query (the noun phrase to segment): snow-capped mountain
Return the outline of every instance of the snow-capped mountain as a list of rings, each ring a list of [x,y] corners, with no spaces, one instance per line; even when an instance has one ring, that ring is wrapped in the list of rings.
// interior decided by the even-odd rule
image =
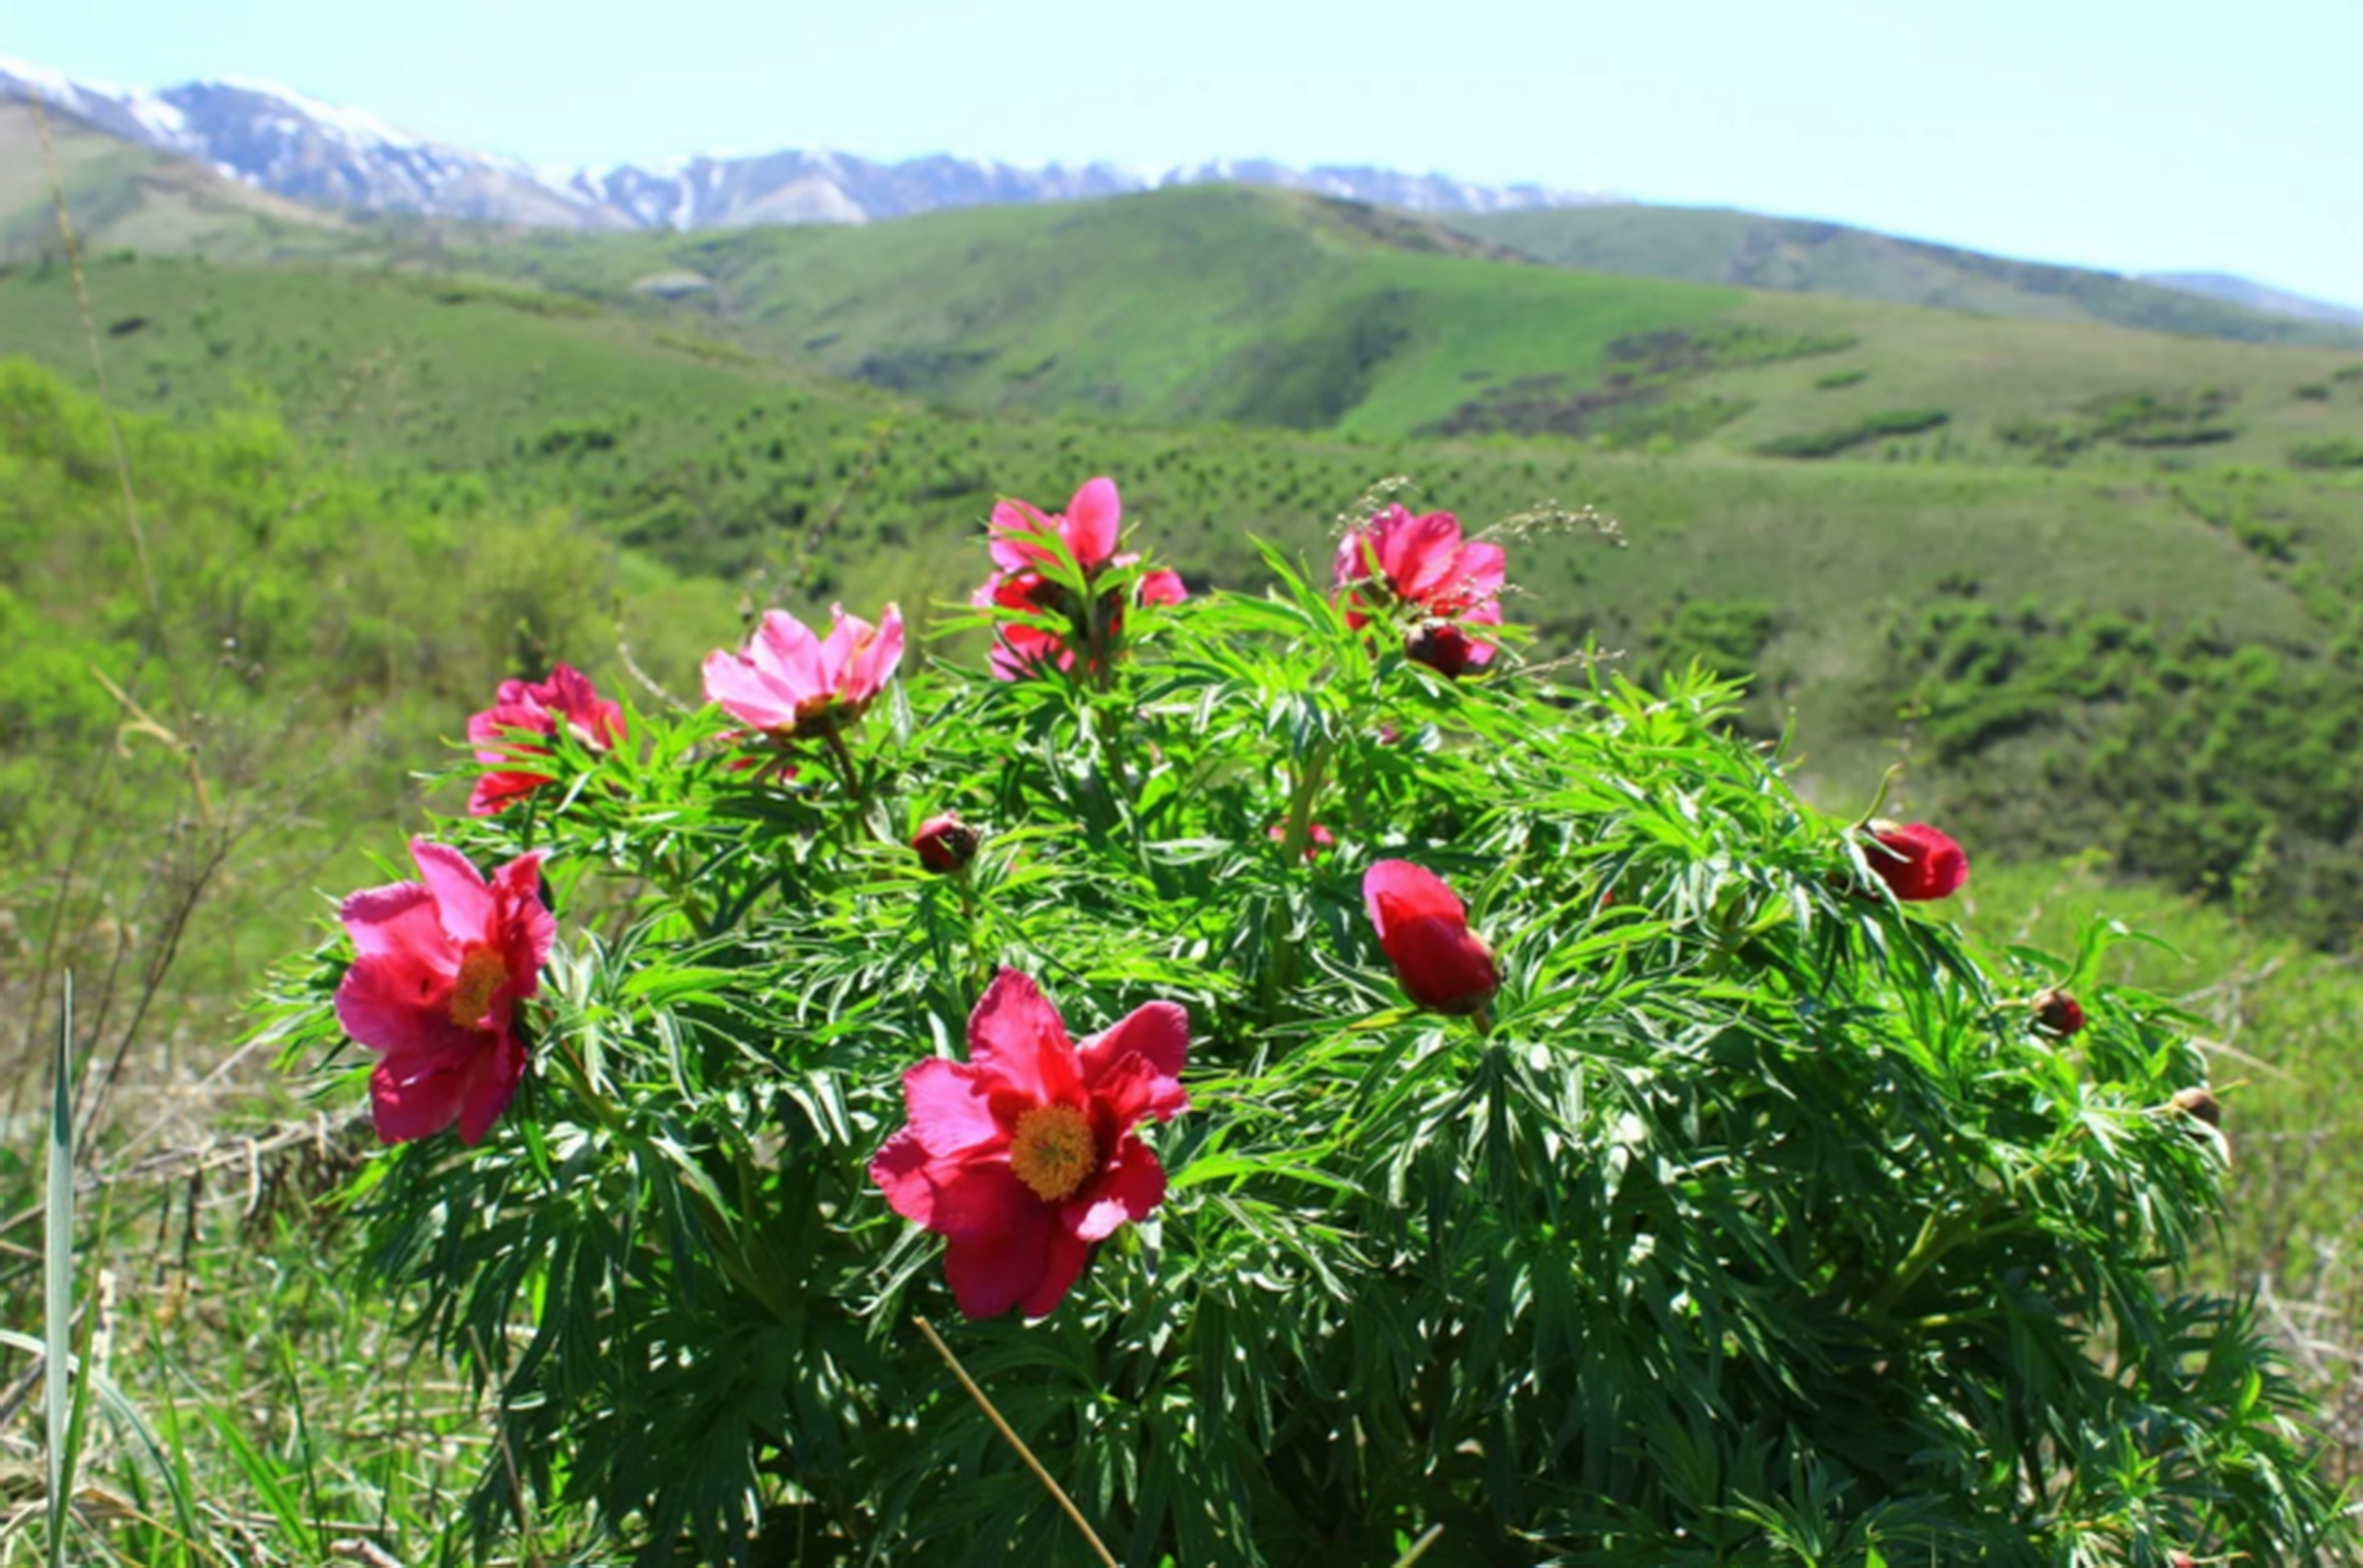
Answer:
[[[704,156],[549,177],[517,161],[420,138],[367,113],[327,105],[267,83],[234,78],[190,83],[150,94],[74,80],[54,72],[0,59],[0,101],[30,98],[113,135],[210,165],[228,177],[294,200],[356,209],[575,228],[692,228],[774,223],[860,223],[957,206],[1076,200],[1187,183],[1230,182],[1276,186],[1425,211],[1472,214],[1600,200],[1529,184],[1492,187],[1360,166],[1296,170],[1265,160],[1211,162],[1148,175],[1104,163],[1033,169],[938,155],[884,164],[829,150],[788,150],[752,156]]]

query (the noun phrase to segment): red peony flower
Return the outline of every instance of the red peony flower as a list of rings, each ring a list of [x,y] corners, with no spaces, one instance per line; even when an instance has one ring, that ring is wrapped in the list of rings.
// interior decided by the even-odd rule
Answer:
[[[464,1143],[479,1143],[511,1099],[527,1061],[515,1027],[516,1004],[533,996],[555,934],[555,921],[538,895],[542,852],[528,852],[497,869],[489,884],[457,849],[415,838],[410,849],[423,878],[355,892],[345,900],[338,913],[357,953],[334,998],[338,1018],[350,1038],[383,1055],[370,1077],[376,1131],[383,1143],[395,1143],[432,1134],[457,1121]]]
[[[740,654],[717,649],[707,657],[703,667],[706,698],[737,719],[775,741],[826,731],[855,720],[882,691],[898,666],[904,647],[904,624],[897,606],[889,603],[875,627],[833,606],[831,632],[822,639],[783,611],[768,611]]]
[[[1505,557],[1499,545],[1465,541],[1456,516],[1447,512],[1414,515],[1400,505],[1391,505],[1340,540],[1333,569],[1334,583],[1342,593],[1348,624],[1358,629],[1378,616],[1410,620],[1405,645],[1406,656],[1450,676],[1491,662],[1495,647],[1467,636],[1463,627],[1501,624],[1499,595],[1504,586]]]
[[[908,1123],[882,1147],[870,1171],[895,1212],[946,1237],[945,1274],[964,1316],[993,1318],[1018,1306],[1030,1318],[1045,1317],[1063,1299],[1089,1260],[1093,1247],[1127,1220],[1145,1220],[1165,1196],[1164,1168],[1133,1131],[1145,1116],[1164,1121],[1188,1106],[1178,1078],[1188,1048],[1188,1014],[1173,1002],[1148,1002],[1077,1048],[1058,1012],[1029,977],[1004,968],[971,1013],[968,1027],[969,1061],[926,1058],[904,1075]]]
[[[2084,1011],[2071,994],[2058,988],[2045,988],[2033,998],[2032,1006],[2037,1024],[2050,1033],[2064,1038],[2074,1035],[2084,1028],[2087,1021]]]
[[[1366,904],[1382,949],[1395,968],[1405,992],[1421,1007],[1452,1015],[1481,1010],[1498,988],[1501,980],[1489,946],[1469,931],[1464,905],[1442,880],[1416,864],[1389,859],[1372,866],[1362,879]]]
[[[979,834],[954,813],[946,812],[925,821],[910,842],[925,869],[938,874],[951,874],[964,870],[971,862],[979,846]]]
[[[470,717],[467,731],[477,761],[494,770],[480,776],[467,807],[472,815],[491,815],[554,779],[549,775],[516,766],[521,758],[549,755],[547,748],[522,738],[525,734],[552,735],[562,725],[582,745],[594,751],[607,751],[624,737],[626,724],[620,704],[600,698],[588,677],[562,663],[554,667],[547,682],[505,679],[496,690],[494,705]]]
[[[996,569],[971,596],[973,607],[1023,613],[1065,621],[1068,632],[1004,620],[997,628],[990,664],[996,679],[1017,679],[1048,668],[1072,670],[1080,645],[1090,668],[1097,669],[1122,634],[1126,604],[1113,588],[1083,599],[1045,569],[1060,565],[1059,553],[1046,541],[1058,539],[1087,584],[1107,569],[1130,567],[1140,558],[1115,552],[1121,523],[1121,502],[1114,481],[1102,476],[1087,481],[1071,500],[1067,513],[1048,515],[1024,500],[1008,499],[996,505],[988,528],[988,544]],[[1137,605],[1170,605],[1187,600],[1187,589],[1178,573],[1163,569],[1144,572],[1134,585],[1130,602]]]
[[[1881,819],[1869,823],[1873,842],[1865,851],[1869,865],[1900,901],[1925,901],[1947,898],[1968,882],[1969,867],[1965,853],[1956,840],[1935,827],[1920,823],[1900,824]]]

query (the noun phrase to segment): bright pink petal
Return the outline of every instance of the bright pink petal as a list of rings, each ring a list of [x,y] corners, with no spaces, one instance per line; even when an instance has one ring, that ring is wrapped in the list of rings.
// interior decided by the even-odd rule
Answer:
[[[484,942],[493,927],[496,911],[494,895],[479,870],[459,850],[422,838],[413,838],[410,847],[426,888],[433,897],[443,930],[455,944]]]
[[[353,943],[357,954],[364,957],[403,955],[449,966],[457,963],[436,911],[433,895],[423,884],[404,882],[353,892],[339,906],[339,918]]]
[[[1367,530],[1356,529],[1348,532],[1339,542],[1333,562],[1333,583],[1338,588],[1367,580],[1376,573],[1375,543]]]
[[[1453,513],[1435,513],[1413,516],[1397,508],[1373,525],[1381,563],[1386,578],[1401,599],[1423,602],[1450,581],[1462,540],[1461,528]]]
[[[707,656],[702,667],[705,697],[738,721],[760,731],[792,730],[797,718],[794,701],[779,686],[739,656],[717,649]]]
[[[539,872],[547,852],[536,850],[515,858],[496,870],[492,884],[499,911],[501,948],[510,974],[509,994],[522,999],[537,993],[538,973],[547,960],[556,936],[556,918],[539,898]]]
[[[1108,562],[1115,554],[1120,532],[1121,504],[1116,485],[1104,476],[1088,480],[1071,498],[1060,534],[1086,575]]]
[[[1444,579],[1422,597],[1432,614],[1465,621],[1477,619],[1480,610],[1492,610],[1492,620],[1499,622],[1497,600],[1505,584],[1506,559],[1500,546],[1482,542],[1461,547]]]
[[[996,503],[988,528],[988,548],[996,568],[1012,574],[1027,571],[1055,561],[1056,556],[1046,539],[1060,536],[1056,522],[1026,501],[1013,498]]]
[[[526,1064],[527,1054],[523,1045],[505,1030],[496,1037],[487,1036],[483,1048],[460,1077],[458,1122],[462,1142],[471,1146],[481,1143],[513,1099]]]
[[[895,1212],[925,1228],[935,1229],[935,1198],[937,1188],[933,1159],[914,1131],[907,1127],[899,1132],[882,1147],[870,1165],[869,1174]]]
[[[350,1038],[376,1051],[440,1053],[465,1043],[460,1038],[469,1032],[449,1021],[450,976],[404,955],[357,958],[340,980],[333,1003],[340,1026]]]
[[[1046,1317],[1055,1310],[1071,1288],[1091,1259],[1092,1245],[1059,1226],[1049,1226],[1038,1280],[1019,1302],[1024,1314],[1031,1320]]]
[[[838,689],[842,698],[858,705],[868,703],[882,690],[898,667],[904,646],[904,625],[898,605],[890,602],[884,609],[880,622],[853,646],[838,678]]]
[[[829,693],[831,684],[826,660],[821,642],[808,627],[784,611],[766,611],[746,650],[746,658],[772,685],[776,698],[784,698],[792,705]]]
[[[1364,874],[1363,886],[1367,910],[1383,944],[1391,928],[1418,919],[1437,919],[1465,926],[1466,908],[1443,880],[1423,867],[1405,861],[1390,859],[1376,863]]]
[[[1060,1224],[1084,1242],[1097,1242],[1113,1233],[1126,1220],[1145,1220],[1163,1199],[1167,1187],[1166,1174],[1154,1153],[1134,1137],[1121,1140],[1111,1161],[1061,1209]]]
[[[1032,1104],[1079,1103],[1082,1098],[1081,1068],[1061,1018],[1033,979],[1013,969],[1003,968],[972,1011],[966,1033],[971,1063],[1000,1079],[1010,1089]]]
[[[938,1057],[930,1057],[910,1067],[904,1078],[909,1132],[931,1156],[951,1158],[979,1148],[1006,1143],[1007,1132],[994,1118],[981,1069]]]
[[[550,776],[528,772],[505,770],[489,772],[480,776],[471,790],[468,805],[470,814],[477,816],[494,815],[553,781]]]
[[[1120,1134],[1127,1132],[1146,1117],[1164,1121],[1188,1109],[1188,1094],[1175,1077],[1160,1073],[1138,1055],[1131,1055],[1112,1068],[1090,1089],[1093,1110],[1104,1114],[1104,1127]]]
[[[1179,1004],[1158,1000],[1140,1007],[1096,1036],[1084,1041],[1079,1050],[1085,1083],[1095,1088],[1106,1074],[1136,1053],[1159,1076],[1177,1079],[1184,1066],[1189,1038],[1188,1012]]]
[[[474,757],[480,763],[493,765],[513,760],[521,751],[535,752],[541,750],[524,738],[529,734],[549,735],[555,724],[549,712],[535,702],[501,702],[470,716],[467,726],[468,739],[475,745]]]
[[[1060,1234],[1050,1209],[1036,1201],[1022,1222],[1005,1233],[949,1239],[945,1255],[945,1275],[963,1315],[974,1320],[1000,1316],[1033,1296],[1043,1282],[1054,1237]]]
[[[397,1074],[391,1060],[380,1063],[372,1072],[370,1085],[374,1127],[382,1143],[392,1145],[437,1133],[460,1118],[463,1089],[461,1074],[452,1070],[435,1071],[406,1078]]]
[[[1178,573],[1170,569],[1156,569],[1144,575],[1137,585],[1137,595],[1138,602],[1144,605],[1167,605],[1183,602],[1188,597],[1186,586]]]

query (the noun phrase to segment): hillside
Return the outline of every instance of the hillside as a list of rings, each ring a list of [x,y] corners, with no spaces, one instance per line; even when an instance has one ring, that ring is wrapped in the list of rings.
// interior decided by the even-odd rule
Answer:
[[[1851,443],[1877,455],[1880,420],[1918,414],[1948,456],[1967,461],[2061,464],[2108,455],[2281,466],[2294,448],[2363,439],[2363,350],[2256,344],[2076,324],[1991,319],[1841,299],[1602,275],[1526,265],[1426,221],[1343,203],[1248,189],[1185,190],[1060,208],[977,209],[860,228],[775,228],[688,236],[577,237],[444,228],[396,253],[405,265],[499,273],[735,342],[760,357],[972,410],[1180,424],[1264,425],[1374,438],[1457,435],[1573,436],[1596,447],[1751,454],[1765,445],[1864,429]]]
[[[1623,204],[1453,216],[1454,226],[1553,265],[1604,272],[1862,299],[2030,320],[2100,323],[2145,330],[2263,342],[2353,344],[2363,340],[2335,323],[2306,323],[2237,303],[2094,271],[2011,259],[1840,225],[1722,209]]]
[[[278,249],[334,247],[353,226],[339,215],[252,189],[196,164],[109,136],[69,116],[50,114],[47,122],[57,175],[83,242],[94,248],[128,248],[171,253],[197,250],[227,258],[266,256]],[[57,248],[51,170],[34,110],[22,103],[0,101],[0,260],[52,253]]]

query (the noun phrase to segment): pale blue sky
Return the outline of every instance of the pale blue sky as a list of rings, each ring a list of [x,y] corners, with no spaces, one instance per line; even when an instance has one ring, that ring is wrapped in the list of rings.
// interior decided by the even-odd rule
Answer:
[[[157,87],[205,74],[265,77],[433,138],[556,166],[817,144],[882,159],[940,150],[1026,162],[1104,159],[1151,168],[1219,156],[1375,164],[1835,219],[2015,255],[2123,269],[2219,270],[2363,306],[2363,0],[1982,0],[1940,7],[1903,0],[1431,0],[1423,6],[1224,0],[1157,7],[1067,0],[606,4],[594,0],[410,0],[366,6],[287,0],[10,0],[0,7],[0,54],[128,86]]]

